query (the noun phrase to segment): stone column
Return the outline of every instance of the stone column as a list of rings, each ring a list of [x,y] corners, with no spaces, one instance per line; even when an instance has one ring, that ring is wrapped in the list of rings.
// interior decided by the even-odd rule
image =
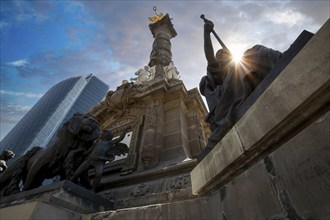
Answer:
[[[156,71],[155,76],[155,78],[165,78],[165,75],[163,67],[168,66],[172,59],[171,46],[171,44],[170,39],[176,36],[177,34],[170,19],[168,14],[166,14],[162,19],[156,22],[149,25],[149,27],[155,39],[153,44],[152,51],[150,55],[150,61],[148,65],[151,67],[155,66]]]

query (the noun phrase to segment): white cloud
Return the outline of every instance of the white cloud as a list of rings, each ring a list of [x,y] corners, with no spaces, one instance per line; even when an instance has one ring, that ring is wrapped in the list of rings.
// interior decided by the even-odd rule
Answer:
[[[32,106],[30,105],[19,104],[11,102],[9,102],[6,100],[1,99],[0,111],[1,119],[1,123],[5,123],[14,124],[14,125],[30,110]]]
[[[27,65],[29,62],[25,59],[20,59],[22,60],[12,61],[14,62],[10,62],[7,64],[17,67],[19,67]]]
[[[5,95],[18,96],[22,96],[30,98],[40,98],[44,95],[42,94],[29,93],[19,92],[8,91],[4,90],[0,90],[0,94]]]
[[[305,17],[299,12],[295,12],[291,10],[286,10],[288,11],[279,12],[281,13],[277,12],[269,15],[270,20],[276,24],[285,24],[291,27],[294,25],[299,23],[300,22],[304,21]]]
[[[19,111],[20,112],[26,112],[30,110],[31,108],[31,106],[27,105],[20,105],[12,104],[8,104],[8,105],[7,107],[11,109],[15,109],[15,112]]]
[[[10,27],[10,24],[9,23],[4,21],[0,21],[0,29],[4,29]]]

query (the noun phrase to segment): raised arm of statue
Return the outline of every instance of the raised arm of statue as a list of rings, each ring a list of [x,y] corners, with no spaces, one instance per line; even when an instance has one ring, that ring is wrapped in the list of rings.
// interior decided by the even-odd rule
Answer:
[[[215,54],[214,56],[214,51],[211,39],[211,33],[214,27],[214,25],[212,21],[206,20],[204,24],[204,50],[206,58],[209,64],[214,63],[216,63]]]

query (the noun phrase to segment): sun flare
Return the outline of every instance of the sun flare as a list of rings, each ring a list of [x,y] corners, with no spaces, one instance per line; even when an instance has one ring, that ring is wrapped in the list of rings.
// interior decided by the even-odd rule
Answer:
[[[239,63],[241,61],[244,51],[242,48],[238,47],[235,47],[231,48],[231,50],[232,58],[235,63]]]

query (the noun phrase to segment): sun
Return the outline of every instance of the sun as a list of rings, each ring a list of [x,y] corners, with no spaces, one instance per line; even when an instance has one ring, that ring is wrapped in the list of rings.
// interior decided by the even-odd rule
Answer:
[[[241,61],[244,51],[242,47],[234,47],[230,48],[230,49],[232,56],[232,58],[235,63],[237,63],[241,62]]]

